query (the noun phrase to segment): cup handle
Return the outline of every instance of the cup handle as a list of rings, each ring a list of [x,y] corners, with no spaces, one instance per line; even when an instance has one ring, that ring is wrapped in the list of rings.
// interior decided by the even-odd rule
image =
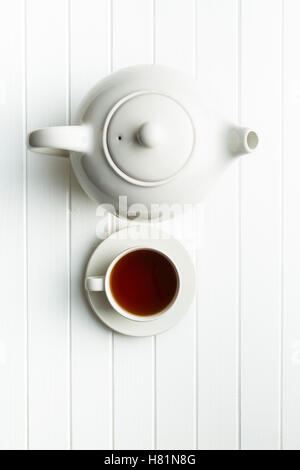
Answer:
[[[68,156],[70,151],[82,152],[86,153],[89,149],[91,140],[90,129],[88,126],[80,125],[74,126],[60,126],[38,129],[30,133],[28,137],[28,146],[31,151],[42,154],[62,156]]]
[[[99,292],[100,291],[104,291],[105,289],[105,281],[104,283],[105,277],[103,276],[90,276],[92,277],[87,277],[85,280],[85,289],[89,291]]]

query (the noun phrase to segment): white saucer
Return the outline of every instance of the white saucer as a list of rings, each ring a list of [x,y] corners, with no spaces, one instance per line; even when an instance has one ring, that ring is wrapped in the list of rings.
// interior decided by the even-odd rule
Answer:
[[[176,301],[165,314],[155,320],[144,322],[140,322],[125,318],[115,311],[110,305],[104,292],[86,292],[88,300],[93,310],[100,319],[110,328],[125,335],[138,336],[149,336],[161,333],[174,326],[186,313],[192,301],[195,290],[195,275],[193,263],[188,253],[181,243],[167,234],[153,227],[143,225],[126,228],[114,233],[98,245],[89,260],[87,267],[85,276],[91,276],[104,275],[111,261],[120,253],[129,248],[137,246],[160,249],[164,250],[169,257],[173,260],[176,265],[180,267],[181,275],[181,288]]]

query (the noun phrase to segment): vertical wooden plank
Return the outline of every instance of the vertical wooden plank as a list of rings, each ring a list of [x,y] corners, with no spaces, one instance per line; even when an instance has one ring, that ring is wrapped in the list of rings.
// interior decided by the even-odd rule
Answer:
[[[182,321],[170,330],[156,338],[157,353],[156,362],[157,369],[156,378],[157,397],[156,401],[157,415],[157,449],[192,449],[196,447],[196,385],[195,360],[196,346],[195,342],[196,318],[196,306],[195,301]],[[193,75],[195,70],[194,2],[182,0],[160,0],[155,3],[155,58],[157,63],[171,66],[184,71],[188,74]],[[185,234],[180,233],[182,226],[176,226],[173,220],[166,224],[168,231],[175,237],[179,237],[193,255],[194,244],[192,240],[185,240]],[[182,224],[189,224],[193,227],[195,212],[182,216]]]
[[[1,71],[0,84],[0,118],[1,128],[0,151],[0,185],[1,189],[0,206],[1,221],[0,242],[0,248],[1,270],[0,274],[1,292],[0,330],[0,450],[7,450],[25,449],[27,438],[26,405],[27,398],[26,383],[26,264],[26,176],[24,92],[24,6],[22,0],[12,0],[5,5],[1,12],[0,19],[0,67]]]
[[[300,65],[297,55],[297,47],[300,41],[299,19],[300,11],[300,3],[296,0],[284,1],[284,35],[283,64],[284,68],[283,83],[284,108],[283,135],[283,229],[283,316],[283,387],[282,420],[283,430],[282,440],[283,448],[289,450],[300,450],[300,433],[299,429],[300,415],[300,406],[299,402],[300,388],[300,292],[299,288],[300,270],[300,247],[299,243],[300,237],[299,211],[300,189],[299,181],[300,165],[298,154],[298,117],[300,101]],[[273,137],[276,141],[276,133]]]
[[[112,446],[111,433],[111,420],[112,416],[111,403],[111,338],[112,334],[96,317],[87,304],[83,290],[83,275],[88,258],[95,245],[99,243],[96,234],[96,226],[98,221],[96,215],[96,205],[81,189],[74,175],[72,175],[71,210],[71,304],[72,346],[72,449],[107,449]],[[110,72],[110,0],[72,0],[70,14],[71,85],[70,96],[72,122],[74,120],[80,101],[93,85]]]
[[[29,441],[30,449],[65,449],[69,447],[69,276],[67,205],[69,162],[65,159],[28,153],[28,298],[29,320]],[[67,0],[56,0],[47,1],[27,0],[27,36],[28,130],[49,125],[60,125],[66,123],[66,107],[67,93],[66,89],[67,67]]]
[[[115,433],[114,437],[116,449],[144,449],[153,448],[153,402],[154,398],[153,391],[154,386],[153,379],[153,338],[132,338],[114,334],[114,375]],[[113,66],[115,70],[121,67],[143,63],[152,63],[153,57],[153,5],[151,0],[113,0]]]
[[[241,444],[243,449],[275,449],[279,447],[280,435],[279,429],[280,421],[280,328],[281,306],[281,123],[281,33],[282,11],[281,0],[246,0],[242,2],[241,15],[241,117],[242,123],[256,128],[261,138],[258,150],[251,155],[242,159],[241,176],[241,292],[242,378],[241,385],[242,395],[241,410],[242,414],[241,429],[242,440]]]
[[[200,229],[204,240],[198,251],[198,434],[198,445],[200,449],[234,449],[238,447],[238,343],[238,196],[239,192],[237,163],[236,161],[218,182],[203,204],[203,223]],[[197,77],[199,81],[199,88],[205,101],[230,121],[237,122],[237,67],[238,63],[237,50],[237,0],[204,0],[197,3]]]

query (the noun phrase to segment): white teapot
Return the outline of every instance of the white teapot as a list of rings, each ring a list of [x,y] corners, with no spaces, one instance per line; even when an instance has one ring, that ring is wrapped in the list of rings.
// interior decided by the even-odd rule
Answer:
[[[140,217],[146,219],[163,216],[161,208],[168,205],[194,203],[200,202],[217,178],[237,156],[251,152],[258,146],[258,137],[255,131],[245,128],[241,128],[223,119],[205,105],[200,98],[197,88],[197,82],[187,77],[182,73],[163,66],[143,65],[120,70],[100,81],[84,100],[77,115],[76,125],[46,128],[33,131],[29,136],[29,148],[40,153],[66,156],[70,154],[71,164],[81,186],[91,198],[101,203],[110,204],[118,212],[119,196],[127,196],[127,206],[138,205]]]

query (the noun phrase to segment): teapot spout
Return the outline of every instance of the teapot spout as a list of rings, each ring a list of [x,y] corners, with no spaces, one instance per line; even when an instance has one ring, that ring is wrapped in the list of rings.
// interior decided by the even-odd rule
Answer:
[[[236,155],[241,155],[253,152],[257,147],[259,142],[259,138],[257,133],[252,129],[247,128],[243,127],[236,127],[231,131],[230,136],[230,147],[232,152]]]

